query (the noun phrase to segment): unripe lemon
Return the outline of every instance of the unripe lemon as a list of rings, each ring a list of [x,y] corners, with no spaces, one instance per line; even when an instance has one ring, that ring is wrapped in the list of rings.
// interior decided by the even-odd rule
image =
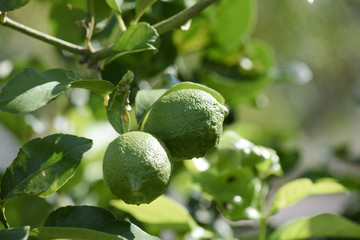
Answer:
[[[164,193],[168,185],[171,173],[171,156],[165,145],[159,140],[150,134],[147,133],[134,131],[123,134],[110,143],[105,154],[103,164],[103,176],[106,184],[114,195],[118,197],[128,204],[136,204],[149,203]]]
[[[168,94],[162,97],[153,105],[143,126],[143,131],[150,133],[159,138],[165,143],[174,158],[178,160],[190,159],[196,157],[203,157],[207,151],[216,146],[219,141],[220,136],[224,119],[228,112],[227,108],[222,105],[210,94],[204,91],[196,89],[183,89]]]

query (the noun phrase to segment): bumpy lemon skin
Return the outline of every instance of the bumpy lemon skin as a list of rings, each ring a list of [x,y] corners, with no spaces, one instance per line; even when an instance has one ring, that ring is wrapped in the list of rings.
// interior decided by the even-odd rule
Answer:
[[[143,131],[150,133],[161,139],[166,144],[175,160],[191,159],[197,157],[203,157],[207,151],[213,148],[218,144],[220,136],[223,129],[223,121],[228,112],[227,108],[219,103],[212,95],[204,91],[196,89],[186,89],[173,92],[160,98],[154,105],[150,111],[148,116],[143,126]]]
[[[135,131],[126,133],[121,135],[110,143],[104,155],[103,168],[103,175],[105,183],[113,194],[128,204],[134,204],[138,205],[151,202],[164,193],[167,188],[170,178],[172,166],[171,165],[172,158],[165,144],[150,134],[142,132]]]

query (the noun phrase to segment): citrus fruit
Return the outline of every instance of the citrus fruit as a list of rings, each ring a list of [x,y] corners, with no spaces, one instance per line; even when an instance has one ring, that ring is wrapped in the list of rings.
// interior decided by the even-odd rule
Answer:
[[[143,131],[150,133],[162,140],[169,149],[174,159],[178,160],[191,159],[195,157],[203,157],[207,151],[216,146],[219,141],[220,136],[224,119],[228,112],[227,108],[222,105],[210,94],[204,91],[196,89],[182,89],[163,96],[153,105],[143,126]]]
[[[126,133],[121,135],[110,143],[104,155],[103,168],[103,176],[106,184],[114,195],[118,197],[128,204],[136,204],[149,203],[164,193],[168,185],[171,173],[171,156],[165,145],[151,134],[135,131]]]

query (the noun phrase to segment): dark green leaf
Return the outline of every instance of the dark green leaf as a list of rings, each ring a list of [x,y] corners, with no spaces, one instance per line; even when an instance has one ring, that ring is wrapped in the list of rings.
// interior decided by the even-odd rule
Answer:
[[[138,21],[148,8],[158,0],[136,0],[136,21]]]
[[[310,179],[302,178],[301,179],[297,179],[289,182],[285,184],[279,189],[275,195],[271,208],[271,212],[274,213],[310,195],[319,194],[343,193],[348,190],[342,185],[335,180],[330,178],[319,179],[315,184]]]
[[[86,29],[75,23],[79,23],[85,19],[85,13],[79,8],[83,7],[76,7],[70,10],[63,1],[59,3],[53,3],[50,11],[49,20],[50,25],[52,34],[61,39],[68,41],[72,43],[78,44],[83,43],[86,33]]]
[[[130,123],[130,117],[128,112],[130,107],[129,97],[130,91],[130,87],[132,80],[133,82],[134,74],[129,70],[123,77],[114,90],[110,95],[109,102],[107,108],[107,116],[110,123],[117,132],[121,134],[129,131]]]
[[[71,178],[80,162],[83,153],[90,149],[92,145],[92,141],[88,139],[70,135],[60,134],[53,134],[42,139],[38,138],[29,141],[21,147],[17,156],[13,162],[7,169],[2,179],[1,186],[1,199],[8,199],[22,194],[26,194],[44,197],[50,195],[56,191]]]
[[[89,229],[82,228],[60,227],[41,227],[39,228],[31,229],[30,236],[35,237],[34,239],[63,239],[86,240],[129,240],[120,236],[103,232],[96,231]]]
[[[270,240],[291,240],[304,239],[323,238],[348,239],[359,239],[360,233],[360,225],[345,218],[341,216],[330,214],[322,214],[314,217],[298,220],[284,225],[274,231],[270,236]]]
[[[244,57],[238,58],[229,57],[233,65],[229,66],[223,62],[227,55],[217,54],[219,56],[211,56],[216,62],[206,63],[205,67],[200,72],[202,81],[204,81],[206,85],[217,90],[225,97],[227,104],[232,105],[238,105],[239,103],[251,101],[267,86],[271,83],[270,72],[275,63],[275,55],[273,49],[267,43],[260,40],[252,40],[250,43],[244,46],[244,50],[240,54]],[[245,66],[244,62],[250,66]]]
[[[155,226],[161,229],[176,229],[185,231],[189,231],[193,227],[197,225],[189,213],[187,209],[175,201],[165,196],[161,196],[149,204],[135,205],[129,205],[120,200],[112,200],[110,204],[121,210],[129,213],[135,217],[138,221]]]
[[[122,5],[123,1],[124,0],[106,0],[106,2],[110,8],[114,10],[119,13],[121,12],[121,10],[120,6]]]
[[[26,227],[13,228],[7,229],[0,231],[0,239],[3,240],[27,240],[29,235],[30,227],[28,226],[24,226]]]
[[[128,28],[121,36],[117,41],[113,49],[113,53],[109,57],[107,61],[108,63],[117,58],[125,54],[146,51],[150,50],[155,52],[159,43],[158,38],[159,36],[155,29],[147,23],[142,22]]]
[[[125,221],[117,220],[111,212],[102,208],[90,206],[68,206],[59,208],[51,213],[44,223],[44,229],[40,229],[40,233],[45,229],[51,227],[67,234],[77,234],[83,229],[91,229],[96,234],[104,233],[111,234],[109,239],[118,239],[119,235],[125,239],[159,239],[146,233],[132,223]],[[49,230],[50,236],[52,234]],[[61,237],[65,238],[63,234]],[[82,237],[82,239],[88,239],[83,237]],[[53,234],[52,237],[56,237]],[[97,239],[103,239],[102,237]]]
[[[43,72],[39,72],[33,68],[27,68],[12,78],[11,78],[0,94],[0,110],[13,113],[26,112],[30,112],[40,108],[56,98],[61,94],[66,91],[70,82],[80,80],[80,76],[76,72],[62,69],[53,69]]]
[[[91,79],[89,80],[82,80],[74,82],[71,83],[70,87],[73,88],[80,88],[89,90],[97,93],[104,97],[105,101],[106,100],[109,98],[109,94],[114,91],[114,86],[111,82],[104,80]]]
[[[111,13],[111,9],[108,5],[104,0],[92,0],[94,1],[86,0],[68,0],[64,1],[62,0],[60,3],[52,4],[50,15],[50,25],[55,36],[73,43],[81,44],[84,42],[86,34],[86,29],[89,23],[92,9],[90,3],[93,2],[94,13],[95,19],[95,25],[100,22],[110,17]]]
[[[81,9],[86,12],[88,12],[88,2],[90,1],[86,0],[65,0],[65,1],[70,9],[75,8]]]
[[[28,0],[0,0],[0,11],[6,12],[8,11],[12,11],[19,8],[24,6],[25,5],[30,1]]]
[[[142,120],[147,111],[149,110],[153,103],[157,101],[157,99],[161,97],[167,90],[168,89],[153,89],[151,90],[139,90],[136,95],[135,102],[136,114],[136,118],[138,123],[141,123]]]

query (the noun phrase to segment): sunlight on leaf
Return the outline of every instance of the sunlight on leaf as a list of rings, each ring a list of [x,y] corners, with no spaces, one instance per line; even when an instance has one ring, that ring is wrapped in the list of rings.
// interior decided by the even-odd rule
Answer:
[[[170,228],[184,230],[188,230],[196,226],[195,222],[192,218],[187,209],[180,204],[168,197],[164,196],[161,196],[149,204],[143,204],[138,206],[134,205],[129,205],[120,200],[113,200],[109,203],[118,209],[129,213],[134,216],[137,220],[148,224],[153,225],[159,228]]]
[[[83,153],[89,150],[92,145],[92,140],[75,136],[62,134],[55,134],[42,138],[36,138],[24,144],[20,149],[17,156],[13,162],[6,170],[1,182],[1,199],[8,199],[23,194],[33,195],[43,197],[47,196],[55,192],[73,176],[81,160]]]
[[[284,225],[274,231],[270,236],[270,240],[288,240],[305,239],[322,238],[326,237],[340,239],[348,238],[351,239],[358,239],[360,235],[360,225],[345,218],[341,216],[329,214],[322,214],[311,218],[301,219]]]
[[[347,191],[345,187],[339,183],[334,179],[328,178],[320,179],[314,183],[309,179],[303,178],[297,179],[292,181],[285,184],[279,189],[275,195],[271,208],[271,212],[274,213],[310,195],[319,194],[324,194],[343,193]]]
[[[59,69],[53,69],[43,72],[39,72],[33,68],[27,68],[11,78],[0,94],[0,110],[11,113],[30,112],[38,109],[44,106],[66,91],[69,83],[76,81],[81,79],[80,75],[74,71]]]

